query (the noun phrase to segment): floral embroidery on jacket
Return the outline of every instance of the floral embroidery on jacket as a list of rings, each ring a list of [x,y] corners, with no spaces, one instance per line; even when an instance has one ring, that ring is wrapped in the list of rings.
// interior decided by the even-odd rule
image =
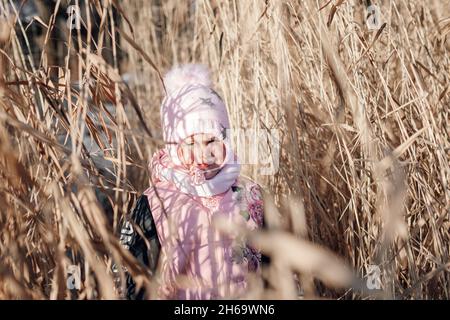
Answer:
[[[260,228],[263,226],[264,212],[262,197],[259,184],[254,183],[250,183],[244,187],[239,184],[232,187],[233,194],[233,198],[240,203],[240,214],[250,226],[251,229]],[[249,272],[254,272],[258,270],[261,262],[261,253],[255,248],[254,248],[241,239],[240,241],[236,241],[234,246],[232,249],[232,253],[231,260],[236,263],[240,264],[243,263],[247,263]]]
[[[248,209],[250,213],[250,216],[257,225],[258,227],[262,227],[263,223],[263,204],[262,200],[257,200],[251,203],[250,202]]]

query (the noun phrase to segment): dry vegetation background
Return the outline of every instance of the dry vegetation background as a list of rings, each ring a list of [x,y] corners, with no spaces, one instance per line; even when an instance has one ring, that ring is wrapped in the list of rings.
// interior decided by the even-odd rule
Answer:
[[[105,299],[117,297],[111,273],[111,264],[124,264],[139,284],[151,288],[158,277],[136,264],[132,256],[120,247],[117,236],[120,219],[129,212],[134,200],[148,185],[147,160],[160,144],[159,106],[164,93],[160,78],[174,63],[201,62],[211,67],[217,90],[227,103],[234,128],[277,129],[280,134],[279,172],[270,176],[261,175],[257,166],[245,166],[244,172],[262,184],[266,191],[266,214],[273,231],[252,237],[274,261],[265,274],[273,286],[264,291],[256,280],[247,296],[253,298],[340,298],[450,299],[450,168],[449,110],[450,100],[450,0],[379,1],[383,25],[379,31],[368,30],[365,21],[368,1],[340,0],[143,1],[18,1],[0,0],[0,299]],[[367,291],[365,277],[371,265],[380,266],[382,291]],[[68,4],[79,4],[83,21],[80,31],[66,27]],[[66,287],[69,265],[81,266],[81,288],[77,292]],[[32,7],[37,12],[20,19]]]

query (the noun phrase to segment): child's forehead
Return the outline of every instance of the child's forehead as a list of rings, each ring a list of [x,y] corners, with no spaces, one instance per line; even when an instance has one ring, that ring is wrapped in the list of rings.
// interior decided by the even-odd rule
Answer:
[[[191,135],[184,140],[187,141],[194,141],[192,140],[198,141],[207,140],[215,137],[214,134],[208,133],[198,133],[200,134],[195,134]]]

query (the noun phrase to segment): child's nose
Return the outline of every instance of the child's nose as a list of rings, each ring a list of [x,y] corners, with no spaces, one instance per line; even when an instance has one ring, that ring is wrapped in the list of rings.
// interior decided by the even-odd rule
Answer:
[[[196,164],[209,164],[213,163],[214,159],[214,157],[212,153],[210,148],[207,146],[203,146],[198,149],[198,152],[196,152],[195,159]]]

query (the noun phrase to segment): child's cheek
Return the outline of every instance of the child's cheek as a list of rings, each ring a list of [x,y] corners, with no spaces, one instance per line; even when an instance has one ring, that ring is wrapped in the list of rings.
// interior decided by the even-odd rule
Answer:
[[[181,162],[185,165],[191,165],[193,162],[194,157],[193,153],[192,148],[181,147],[179,150],[179,155]]]
[[[224,144],[220,144],[220,145],[215,146],[214,150],[215,162],[217,165],[221,165],[224,161],[225,158],[226,148]]]

